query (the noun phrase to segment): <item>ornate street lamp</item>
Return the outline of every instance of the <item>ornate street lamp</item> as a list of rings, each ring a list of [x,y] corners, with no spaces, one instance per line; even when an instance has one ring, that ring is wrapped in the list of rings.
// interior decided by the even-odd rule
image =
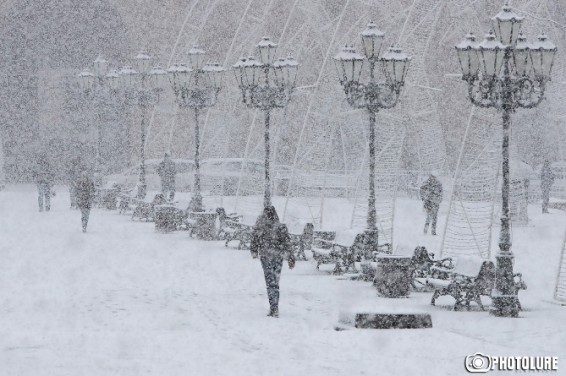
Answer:
[[[509,199],[510,183],[509,160],[509,142],[511,121],[510,116],[517,108],[532,108],[538,106],[544,97],[546,85],[550,78],[556,47],[544,34],[538,37],[538,41],[529,45],[520,30],[523,17],[515,13],[507,2],[498,14],[492,18],[492,25],[495,32],[490,31],[483,42],[477,43],[474,34],[468,34],[465,40],[456,46],[457,51],[463,74],[462,79],[468,83],[468,97],[473,104],[480,107],[491,107],[501,111],[503,120],[502,163],[503,182],[502,187],[502,208],[499,250],[496,259],[496,285],[492,292],[493,307],[490,313],[496,316],[517,317],[520,306],[514,282],[513,264],[514,256],[511,250],[511,229]]]
[[[101,154],[102,142],[102,101],[101,97],[105,89],[109,89],[114,92],[117,88],[115,84],[117,78],[115,71],[108,72],[108,63],[102,56],[98,56],[93,65],[94,69],[94,73],[86,69],[79,73],[78,78],[79,87],[80,87],[89,99],[98,99],[97,107],[96,132],[96,143],[97,141],[95,164],[95,176],[100,177],[102,162]]]
[[[145,164],[146,121],[147,109],[151,106],[157,105],[159,98],[159,93],[163,90],[165,83],[166,72],[159,66],[152,67],[153,58],[142,50],[134,59],[135,69],[130,66],[126,66],[120,70],[118,75],[121,87],[128,93],[136,98],[142,115],[141,122],[140,168],[137,197],[141,199],[145,198],[147,190]],[[112,76],[114,80],[117,77]]]
[[[378,243],[378,233],[376,219],[375,177],[375,127],[376,115],[380,109],[386,109],[393,108],[397,103],[409,66],[410,58],[397,47],[391,47],[382,55],[383,44],[385,33],[379,30],[374,22],[370,22],[361,34],[364,55],[357,54],[353,46],[346,46],[334,59],[339,80],[344,89],[348,104],[355,108],[368,110],[369,116],[369,189],[367,223],[364,238],[364,245],[365,251],[373,251],[377,249]],[[369,83],[359,83],[365,59],[369,62]],[[376,65],[380,66],[384,79],[377,82],[375,75]]]
[[[268,37],[264,37],[257,45],[260,61],[253,57],[241,58],[233,67],[237,82],[242,92],[242,100],[248,107],[259,109],[264,112],[265,126],[264,138],[265,146],[265,174],[264,207],[271,206],[270,159],[270,111],[277,108],[283,108],[288,104],[291,94],[295,87],[298,68],[298,62],[291,56],[275,60],[277,44],[271,41]]]
[[[183,64],[174,64],[168,70],[170,82],[178,104],[181,109],[190,108],[194,110],[195,124],[195,132],[194,136],[195,142],[195,169],[193,194],[189,206],[189,211],[204,211],[202,200],[200,181],[200,146],[199,113],[201,109],[212,107],[216,104],[218,95],[221,89],[223,73],[224,69],[217,63],[212,63],[204,64],[205,52],[195,46],[188,51],[189,59],[189,65]]]

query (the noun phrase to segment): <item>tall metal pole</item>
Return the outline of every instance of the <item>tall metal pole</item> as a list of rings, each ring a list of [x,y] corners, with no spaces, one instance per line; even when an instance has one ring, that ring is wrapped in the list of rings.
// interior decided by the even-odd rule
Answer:
[[[269,136],[270,128],[270,109],[264,110],[265,118],[265,132],[264,136],[265,146],[265,184],[264,203],[264,207],[268,207],[271,206],[270,176],[270,161],[269,163],[270,155],[270,134]]]
[[[101,125],[102,115],[102,107],[103,103],[102,96],[104,82],[103,81],[103,76],[98,75],[98,84],[94,91],[95,99],[95,104],[97,107],[97,123],[96,127],[97,131],[97,143],[96,154],[95,169],[95,173],[101,173],[101,169],[102,161],[101,157],[102,137]]]
[[[367,227],[368,230],[376,230],[376,209],[375,186],[375,123],[376,117],[374,112],[370,110],[369,123],[369,191],[368,204]]]
[[[145,171],[145,142],[146,138],[145,111],[145,106],[143,103],[141,106],[142,111],[141,126],[141,135],[140,158],[140,173],[139,178],[138,199],[145,199],[147,189]]]
[[[201,191],[200,176],[200,139],[199,116],[199,106],[193,107],[194,111],[195,121],[195,163],[194,186],[194,191],[193,196],[191,200],[190,207],[192,211],[203,211],[203,207]]]
[[[102,139],[101,121],[102,117],[100,108],[98,109],[97,124],[97,143],[95,167],[95,172],[97,173],[101,173],[101,169],[102,161],[101,157]]]
[[[512,111],[512,85],[509,65],[511,56],[511,49],[507,47],[504,57],[504,72],[502,94],[502,111],[503,128],[502,149],[502,173],[503,177],[502,188],[502,202],[501,225],[499,246],[499,250],[496,256],[496,281],[495,290],[492,294],[493,306],[490,313],[496,316],[517,317],[519,309],[519,301],[516,292],[514,280],[513,265],[514,258],[511,248],[511,227],[509,202],[510,180],[509,148],[510,130],[511,122],[510,115]]]
[[[376,114],[374,110],[369,110],[369,188],[368,203],[367,226],[364,239],[364,245],[365,251],[371,251],[375,250],[378,244],[378,234],[376,220],[376,207],[375,184],[375,136]]]

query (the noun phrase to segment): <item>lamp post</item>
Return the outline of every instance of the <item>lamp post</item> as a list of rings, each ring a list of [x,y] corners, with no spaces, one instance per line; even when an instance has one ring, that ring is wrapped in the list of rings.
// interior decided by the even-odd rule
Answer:
[[[372,251],[377,249],[378,243],[378,233],[376,219],[375,177],[375,129],[376,115],[380,109],[387,109],[392,108],[397,104],[409,65],[410,59],[400,48],[394,47],[390,48],[381,56],[385,33],[377,29],[376,23],[370,22],[361,34],[364,55],[357,54],[353,46],[346,46],[334,59],[340,83],[344,89],[348,104],[354,108],[365,109],[369,115],[369,193],[368,202],[367,225],[364,236],[364,245],[365,251]],[[365,84],[360,82],[360,78],[365,59],[369,64],[369,81]],[[376,64],[380,67],[384,77],[384,80],[376,81]]]
[[[506,2],[501,11],[491,19],[494,31],[490,31],[481,43],[477,43],[474,35],[470,33],[456,48],[463,74],[462,79],[468,83],[468,96],[473,105],[480,107],[488,107],[495,108],[502,113],[503,134],[502,143],[502,203],[501,226],[498,252],[496,256],[496,284],[492,292],[493,307],[489,312],[495,316],[510,317],[517,317],[520,305],[514,282],[513,264],[514,256],[511,250],[511,230],[509,200],[510,182],[509,159],[509,144],[511,121],[510,115],[518,108],[534,108],[544,99],[546,84],[549,80],[556,50],[556,46],[543,34],[539,36],[537,42],[529,44],[520,30],[523,17],[516,14]]]
[[[193,194],[189,206],[189,211],[204,211],[203,207],[200,182],[200,146],[199,113],[202,109],[214,106],[221,88],[222,80],[224,69],[217,63],[212,63],[204,64],[205,51],[202,50],[195,46],[189,50],[189,65],[183,64],[175,64],[168,69],[170,82],[178,104],[181,109],[188,108],[192,108],[194,112],[195,124],[195,158],[194,156],[195,166],[194,183]]]
[[[96,153],[94,170],[96,175],[100,175],[102,163],[101,153],[102,143],[102,108],[102,101],[101,97],[105,89],[109,89],[113,91],[117,89],[117,80],[118,76],[115,71],[108,71],[108,63],[101,54],[93,63],[94,68],[94,72],[89,71],[88,69],[83,70],[78,76],[80,87],[89,98],[98,98],[99,103],[97,103],[96,134]]]
[[[242,100],[248,107],[263,110],[265,126],[264,134],[265,150],[265,165],[264,170],[265,176],[264,207],[271,206],[270,159],[270,112],[277,108],[283,108],[288,104],[291,94],[295,87],[298,63],[292,56],[275,60],[277,45],[265,36],[257,45],[260,61],[253,57],[241,58],[233,67],[238,85],[242,92]]]
[[[137,98],[137,104],[141,111],[141,134],[139,179],[137,197],[141,199],[145,198],[147,189],[146,181],[145,160],[146,124],[147,109],[151,106],[157,105],[159,98],[159,93],[164,88],[166,73],[159,65],[152,68],[152,62],[153,58],[143,51],[134,58],[135,69],[130,66],[126,66],[121,69],[119,73],[121,87],[129,94]]]

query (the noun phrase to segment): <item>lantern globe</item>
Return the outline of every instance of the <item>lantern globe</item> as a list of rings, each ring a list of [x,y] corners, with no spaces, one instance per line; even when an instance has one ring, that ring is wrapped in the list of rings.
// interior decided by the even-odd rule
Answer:
[[[148,53],[142,50],[134,57],[135,66],[138,72],[143,75],[147,74],[151,68],[153,59]]]
[[[464,78],[471,77],[476,77],[478,73],[479,67],[479,62],[478,55],[477,51],[478,43],[474,34],[472,33],[468,33],[463,41],[459,43],[456,47],[458,57],[461,67]]]
[[[86,91],[91,90],[94,86],[94,74],[87,69],[86,69],[79,73],[77,77],[79,85],[81,89]]]
[[[337,54],[334,58],[339,77],[341,83],[350,82],[358,82],[360,77],[362,68],[363,66],[364,56],[357,53],[356,52],[353,46],[345,46],[340,53]]]
[[[129,90],[133,89],[138,83],[139,77],[139,73],[130,66],[124,66],[120,71],[119,73],[121,85],[124,89]]]
[[[492,31],[485,35],[485,39],[477,46],[480,69],[481,73],[486,77],[493,77],[499,75],[503,63],[506,46],[499,41],[497,41],[494,32]]]
[[[387,52],[383,56],[381,60],[384,73],[386,78],[389,83],[393,83],[397,85],[403,85],[405,80],[411,58],[403,52],[401,48],[394,46],[389,48]]]
[[[513,57],[514,65],[516,72],[517,76],[521,77],[529,75],[532,69],[532,64],[530,54],[531,45],[527,41],[527,39],[523,33],[519,33],[519,34],[515,48],[513,50]]]
[[[203,69],[207,81],[207,85],[211,87],[217,89],[221,89],[223,77],[225,69],[218,63],[207,63]]]
[[[116,70],[112,70],[107,73],[105,77],[109,87],[113,90],[117,90],[119,87],[119,80],[120,78],[118,73]]]
[[[99,55],[94,62],[94,71],[95,75],[99,76],[103,76],[107,74],[108,68],[108,63],[104,58],[102,55]]]
[[[244,70],[246,59],[245,57],[241,57],[239,61],[236,64],[232,65],[232,69],[234,72],[237,83],[240,88],[244,88],[245,86],[245,79]]]
[[[188,51],[189,61],[189,65],[191,69],[195,70],[199,70],[203,68],[206,52],[195,45]]]
[[[380,31],[375,23],[370,21],[367,26],[365,30],[361,34],[362,42],[365,56],[370,60],[375,60],[379,59],[385,36],[384,32]]]
[[[498,14],[491,19],[493,28],[498,39],[503,45],[512,47],[515,46],[521,27],[522,22],[524,18],[513,11],[512,7],[506,3]]]
[[[541,34],[531,46],[530,52],[533,70],[536,76],[548,79],[550,78],[555,56],[557,49],[555,44],[549,40],[545,34]]]
[[[163,90],[165,88],[165,84],[167,75],[167,73],[160,65],[156,65],[149,71],[150,83],[150,87],[153,89],[159,90]]]
[[[261,41],[257,44],[257,48],[259,53],[261,63],[265,65],[272,65],[275,59],[275,53],[277,48],[277,44],[271,41],[269,37],[263,37]]]

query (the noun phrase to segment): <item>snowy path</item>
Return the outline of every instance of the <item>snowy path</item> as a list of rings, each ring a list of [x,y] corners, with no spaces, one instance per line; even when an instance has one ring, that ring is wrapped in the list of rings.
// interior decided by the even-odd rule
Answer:
[[[267,303],[261,267],[247,252],[224,247],[221,242],[206,242],[190,239],[186,233],[156,234],[152,223],[139,223],[113,212],[94,209],[87,234],[80,232],[80,212],[69,210],[66,189],[60,188],[49,213],[38,213],[34,188],[17,186],[0,193],[0,375],[326,375],[464,375],[464,357],[479,351],[493,355],[552,355],[560,357],[562,368],[566,368],[566,308],[543,302],[551,297],[562,234],[566,223],[566,215],[558,213],[543,218],[533,216],[545,228],[529,227],[515,233],[517,263],[530,287],[520,295],[526,311],[516,320],[494,318],[483,312],[451,312],[445,308],[452,303],[451,298],[440,298],[438,307],[429,307],[430,293],[414,293],[408,299],[390,300],[378,298],[370,284],[343,280],[316,271],[313,262],[301,262],[292,272],[285,268],[282,277],[281,318],[266,318]],[[379,307],[400,306],[432,312],[434,329],[389,331],[363,330],[334,331],[340,311],[361,305]],[[421,226],[418,212],[402,200],[397,218],[404,232]],[[547,254],[534,262],[525,255],[538,256],[543,245]],[[416,236],[399,240],[410,245],[423,240]]]

